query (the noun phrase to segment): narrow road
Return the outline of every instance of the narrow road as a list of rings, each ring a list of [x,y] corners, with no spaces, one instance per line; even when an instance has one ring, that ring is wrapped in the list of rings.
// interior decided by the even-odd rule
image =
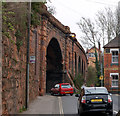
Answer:
[[[78,98],[73,95],[73,96],[68,95],[64,96],[60,96],[56,95],[56,96],[47,95],[45,96],[41,96],[37,97],[37,99],[33,101],[33,102],[29,104],[29,106],[28,110],[23,112],[22,114],[54,114],[54,115],[55,116],[55,114],[60,114],[58,115],[61,116],[78,116],[77,111],[77,100]],[[114,95],[112,95],[113,99],[114,103],[113,101],[114,116],[116,116],[117,113],[120,107],[120,106],[119,102],[120,103],[118,99],[120,98],[120,96]],[[90,115],[95,116],[107,116],[106,114],[102,113],[93,113]],[[87,114],[85,115],[88,116],[91,114],[89,113]]]
[[[63,96],[61,97],[63,106],[63,114],[74,114],[74,116],[78,116],[77,113],[77,100],[78,98],[74,96],[65,95],[67,96]],[[116,116],[117,112],[118,113],[120,106],[120,100],[119,102],[120,96],[116,95],[112,95],[113,101],[113,108],[114,116]],[[100,116],[107,116],[107,114],[103,113],[99,113],[95,114],[97,113],[92,113],[91,115],[93,116],[97,116],[95,115]],[[90,114],[89,112],[88,114],[85,115],[88,116],[90,115]]]

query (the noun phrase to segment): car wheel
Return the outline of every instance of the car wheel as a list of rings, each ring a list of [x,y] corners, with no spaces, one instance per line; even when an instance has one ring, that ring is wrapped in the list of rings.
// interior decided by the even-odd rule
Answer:
[[[79,116],[84,116],[83,111],[82,113],[82,108],[80,106],[79,112]]]
[[[52,93],[51,91],[51,95],[54,95],[53,91]]]
[[[61,96],[61,93],[57,94],[60,96]]]
[[[74,94],[69,94],[72,96]]]
[[[80,115],[80,112],[78,108],[78,115]]]

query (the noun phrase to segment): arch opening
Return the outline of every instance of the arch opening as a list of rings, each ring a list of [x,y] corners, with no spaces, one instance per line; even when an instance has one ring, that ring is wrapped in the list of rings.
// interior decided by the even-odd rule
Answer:
[[[62,55],[59,43],[58,43],[57,39],[53,38],[52,39],[49,43],[48,47],[47,48],[47,53],[46,58],[47,62],[46,71],[46,93],[49,93],[51,88],[56,84],[59,83],[61,83],[63,79],[63,70],[62,59]]]
[[[81,59],[79,55],[78,64],[78,72],[80,75],[81,71]]]
[[[77,74],[77,56],[75,51],[75,74]]]

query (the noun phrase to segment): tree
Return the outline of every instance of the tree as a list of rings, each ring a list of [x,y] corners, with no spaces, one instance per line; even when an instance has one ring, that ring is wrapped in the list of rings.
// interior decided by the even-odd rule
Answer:
[[[80,40],[84,47],[86,48],[90,48],[92,46],[96,46],[95,44],[99,42],[103,42],[103,46],[104,46],[106,41],[109,42],[115,37],[119,34],[120,30],[120,5],[117,9],[116,7],[116,11],[114,12],[109,8],[104,8],[106,9],[97,12],[96,16],[95,21],[93,21],[88,18],[82,17],[78,23],[77,24],[79,27],[82,33],[81,40]]]
[[[82,42],[84,47],[87,48],[89,48],[94,45],[95,46],[96,46],[96,42],[100,41],[97,37],[97,32],[95,28],[95,23],[93,22],[88,18],[85,18],[83,16],[77,24],[79,27],[81,31],[83,36],[80,38],[82,38],[81,41]]]
[[[96,31],[97,29],[95,27],[95,23],[94,23],[88,18],[89,19],[82,17],[79,23],[77,23],[83,34],[83,39],[81,40],[84,46],[85,44],[85,47],[89,47],[94,46],[95,48],[95,53],[94,51],[95,55],[95,60],[96,58],[95,63],[94,61],[96,68],[95,66],[96,70],[96,72],[98,79],[100,75],[100,61],[98,61],[98,55],[96,51],[96,43],[100,42],[100,38],[101,39],[98,34],[98,31]]]
[[[104,46],[106,41],[108,42],[112,41],[110,40],[112,39],[119,34],[120,30],[120,7],[118,7],[116,11],[117,12],[113,12],[110,8],[105,8],[104,10],[100,11],[96,14],[96,21],[93,22],[93,21],[88,18],[84,18],[83,16],[77,24],[79,27],[82,33],[81,40],[80,40],[83,46],[83,47],[87,48],[91,48],[93,46],[96,48],[96,43],[101,42],[103,42],[103,46]],[[96,50],[95,48],[95,56],[96,60],[95,63],[96,67],[97,77],[99,77],[101,72],[100,71],[100,61],[98,61],[98,59]]]
[[[100,38],[102,39],[103,43],[104,46],[105,44],[105,40],[106,38],[108,42],[110,42],[112,38],[116,36],[117,32],[117,27],[116,23],[117,25],[115,13],[109,8],[105,8],[105,10],[99,11],[98,12],[96,15],[97,16],[96,20],[97,28],[99,31]]]
[[[86,82],[87,86],[96,85],[98,81],[97,77],[96,70],[94,67],[90,66],[88,67],[87,80],[86,78],[87,81]]]
[[[116,24],[115,22],[116,25],[116,29],[115,27],[116,33],[117,36],[120,32],[120,3],[119,1],[118,6],[116,10],[115,17],[116,15]]]
[[[75,84],[76,88],[80,90],[82,85],[83,85],[85,80],[84,79],[83,75],[82,74],[78,74],[78,76],[77,74],[73,80],[74,84]]]

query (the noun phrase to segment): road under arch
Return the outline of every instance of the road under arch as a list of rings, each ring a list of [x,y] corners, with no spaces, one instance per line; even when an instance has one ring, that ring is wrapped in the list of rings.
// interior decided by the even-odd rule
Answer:
[[[47,64],[46,68],[47,66],[46,75],[46,92],[49,93],[50,89],[57,83],[61,83],[63,79],[63,67],[62,62],[63,60],[61,51],[60,46],[57,40],[58,39],[52,38],[48,45],[47,50],[47,54],[46,58],[47,60]]]

